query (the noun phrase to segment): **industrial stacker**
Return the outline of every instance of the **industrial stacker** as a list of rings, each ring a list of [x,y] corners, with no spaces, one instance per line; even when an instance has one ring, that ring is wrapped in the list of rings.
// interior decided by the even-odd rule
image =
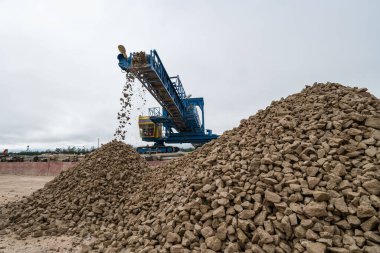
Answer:
[[[190,143],[195,146],[199,146],[219,137],[210,130],[205,128],[204,100],[203,97],[193,98],[187,96],[179,76],[170,77],[167,72],[156,50],[150,50],[149,54],[142,52],[126,54],[124,46],[119,46],[120,53],[117,57],[119,61],[119,66],[122,70],[132,73],[152,95],[163,108],[149,108],[149,116],[140,116],[139,121],[140,135],[143,141],[154,142],[154,146],[141,147],[136,150],[140,153],[159,152],[161,153],[174,152],[179,148],[165,146],[164,143]],[[197,108],[199,108],[201,115],[200,119]]]

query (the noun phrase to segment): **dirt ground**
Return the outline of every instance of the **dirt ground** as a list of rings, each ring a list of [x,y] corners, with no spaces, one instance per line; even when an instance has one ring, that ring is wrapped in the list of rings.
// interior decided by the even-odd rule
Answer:
[[[57,252],[80,252],[81,248],[81,240],[76,237],[61,236],[57,237],[53,237],[27,238],[19,241],[14,234],[0,235],[0,253],[19,253],[23,252],[34,253]],[[0,206],[4,205],[5,203],[18,200],[30,194],[34,191],[45,186],[43,185],[55,177],[47,176],[32,176],[4,175],[0,174]]]
[[[24,196],[30,195],[34,191],[43,187],[45,183],[53,179],[55,177],[47,176],[30,176],[12,175],[8,175],[0,174],[0,205],[20,199]]]

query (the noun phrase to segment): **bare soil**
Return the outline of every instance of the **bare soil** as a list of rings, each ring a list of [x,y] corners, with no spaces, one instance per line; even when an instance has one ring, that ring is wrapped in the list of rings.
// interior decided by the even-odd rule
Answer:
[[[49,176],[36,176],[16,175],[12,175],[0,174],[0,205],[10,202],[18,200],[25,196],[29,195],[36,190],[42,188],[46,183],[55,177]]]

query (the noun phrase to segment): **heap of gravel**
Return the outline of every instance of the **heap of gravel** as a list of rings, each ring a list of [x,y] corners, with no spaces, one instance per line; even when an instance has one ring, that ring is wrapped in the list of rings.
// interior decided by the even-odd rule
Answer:
[[[91,179],[73,195],[73,191],[80,183],[72,170],[56,179],[54,184],[59,186],[62,196],[50,185],[12,208],[11,217],[4,226],[13,227],[22,237],[29,234],[46,235],[57,226],[55,233],[93,234],[98,238],[88,246],[92,251],[155,252],[278,252],[380,252],[380,101],[365,89],[351,88],[337,84],[329,83],[307,87],[301,92],[272,103],[269,107],[246,120],[242,120],[240,126],[224,133],[220,138],[207,144],[188,155],[159,168],[147,169],[132,151],[125,152],[135,160],[118,155],[127,165],[124,171],[128,176],[121,176],[122,170],[108,174],[106,170],[99,170],[99,175],[93,176],[89,169],[80,178],[93,177],[103,183],[97,184]],[[116,159],[100,150],[96,153],[105,158],[104,168],[112,169]],[[81,163],[96,163],[92,157]],[[99,184],[108,190],[98,192]],[[77,184],[67,184],[74,180]]]
[[[119,225],[124,226],[119,213],[120,203],[129,202],[129,209],[133,207],[135,185],[138,185],[147,169],[144,159],[130,146],[118,141],[112,141],[90,155],[76,166],[61,173],[53,180],[47,183],[43,189],[38,190],[31,195],[18,202],[6,204],[3,210],[3,216],[7,216],[8,220],[0,223],[0,230],[5,227],[11,225],[22,238],[30,234],[35,237],[47,235],[70,234],[84,232],[89,229],[95,231],[105,227]]]

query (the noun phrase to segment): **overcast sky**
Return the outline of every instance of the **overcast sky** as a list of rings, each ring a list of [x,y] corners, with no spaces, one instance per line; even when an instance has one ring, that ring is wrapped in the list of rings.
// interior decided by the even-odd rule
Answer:
[[[269,105],[273,101],[299,91],[305,86],[316,82],[337,82],[351,86],[367,87],[375,96],[380,97],[380,1],[285,1],[281,0],[275,1],[156,1],[67,1],[8,1],[0,0],[0,148],[23,149],[29,144],[31,149],[76,146],[97,146],[97,137],[103,144],[112,139],[117,125],[116,115],[120,108],[119,99],[125,79],[117,64],[117,44],[124,44],[129,52],[156,49],[170,75],[180,75],[186,92],[194,97],[202,96],[205,100],[206,117],[206,127],[219,134],[239,124],[240,120],[254,114]],[[126,141],[135,145],[141,145],[137,128],[137,111]],[[148,102],[144,110],[157,105],[148,93]]]

